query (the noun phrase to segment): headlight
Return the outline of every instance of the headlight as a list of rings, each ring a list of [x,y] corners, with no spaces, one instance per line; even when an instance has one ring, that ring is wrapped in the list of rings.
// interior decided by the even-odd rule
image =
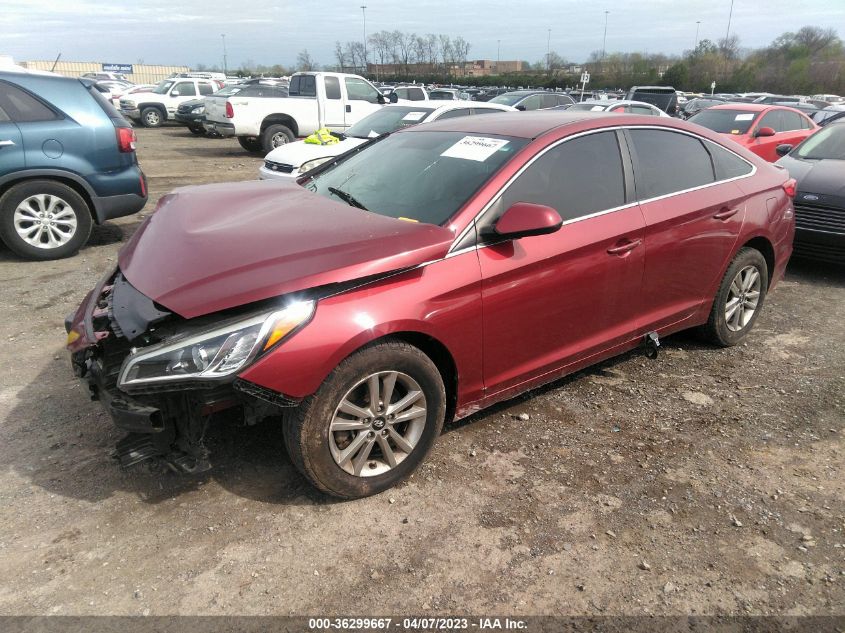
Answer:
[[[194,107],[191,111],[191,113],[196,114],[200,114],[204,113],[206,107],[202,106],[196,106],[198,107]]]
[[[304,173],[313,169],[322,164],[334,158],[333,155],[329,157],[324,157],[308,161],[300,166],[299,173]]]
[[[134,101],[128,100],[125,100],[121,101],[121,106],[130,109],[135,109],[136,105]]]
[[[123,365],[118,383],[121,387],[168,382],[201,379],[212,380],[230,376],[247,366],[260,354],[268,351],[301,326],[309,321],[315,310],[314,300],[294,303],[279,311],[258,315],[226,326],[187,336],[179,340],[169,341],[140,350],[128,357]]]

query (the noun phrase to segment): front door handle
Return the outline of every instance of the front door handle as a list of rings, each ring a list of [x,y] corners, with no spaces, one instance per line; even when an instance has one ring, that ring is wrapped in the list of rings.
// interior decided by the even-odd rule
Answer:
[[[633,241],[627,241],[626,243],[607,249],[607,253],[613,255],[623,255],[631,251],[639,246],[642,242],[642,240],[638,239]]]
[[[727,208],[723,208],[713,216],[715,219],[722,220],[726,220],[732,217],[738,213],[738,208],[732,208],[734,209]]]
[[[352,109],[351,110],[351,105],[346,105],[345,110],[347,113],[351,113]]]
[[[13,146],[15,145],[14,141],[10,140],[0,140],[0,147]]]

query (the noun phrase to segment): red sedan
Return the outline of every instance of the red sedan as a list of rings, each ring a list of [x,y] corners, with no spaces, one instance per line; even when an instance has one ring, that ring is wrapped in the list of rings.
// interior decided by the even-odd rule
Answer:
[[[808,116],[792,108],[760,104],[742,104],[738,103],[713,106],[701,111],[688,120],[694,123],[727,136],[752,152],[770,162],[775,162],[780,158],[775,149],[780,145],[785,144],[795,146],[819,128]]]
[[[116,448],[122,464],[161,458],[176,470],[199,471],[211,466],[202,439],[210,417],[222,409],[235,408],[248,423],[274,416],[282,418],[287,449],[296,466],[319,490],[350,499],[383,491],[410,474],[427,455],[444,424],[642,344],[655,349],[661,336],[698,325],[713,344],[729,347],[743,340],[759,315],[767,292],[781,279],[792,249],[794,184],[784,172],[718,135],[676,119],[596,113],[538,113],[451,119],[382,136],[311,171],[294,184],[265,181],[188,187],[168,194],[120,253],[117,267],[107,272],[67,324],[74,367],[128,435]]]

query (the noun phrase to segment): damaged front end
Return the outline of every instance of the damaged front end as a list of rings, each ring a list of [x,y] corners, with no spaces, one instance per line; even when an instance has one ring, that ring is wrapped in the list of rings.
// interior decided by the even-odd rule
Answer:
[[[118,442],[114,455],[124,468],[148,460],[160,460],[178,472],[195,473],[210,469],[209,455],[203,440],[211,415],[224,410],[237,408],[247,424],[282,413],[284,408],[298,405],[297,401],[236,377],[238,373],[307,323],[313,314],[315,301],[306,299],[282,304],[277,300],[187,320],[154,302],[131,285],[117,268],[99,282],[66,324],[74,372],[87,383],[92,399],[101,401],[117,426],[128,434]]]

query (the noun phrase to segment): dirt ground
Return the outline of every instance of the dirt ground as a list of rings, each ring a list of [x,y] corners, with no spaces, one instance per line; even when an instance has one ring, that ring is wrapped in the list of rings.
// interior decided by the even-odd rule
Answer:
[[[316,494],[290,465],[277,424],[243,428],[221,422],[209,431],[214,470],[202,479],[119,470],[108,454],[120,435],[73,375],[64,346],[63,323],[142,219],[136,215],[96,229],[91,244],[73,259],[42,263],[25,262],[0,249],[2,371],[0,377],[0,614],[517,614],[845,614],[845,269],[793,261],[786,279],[769,298],[747,343],[727,351],[710,347],[685,334],[668,338],[657,362],[631,353],[448,427],[428,462],[406,483],[388,493],[354,502],[337,502]],[[230,140],[197,138],[180,128],[138,131],[140,161],[150,180],[151,200],[141,215],[150,214],[158,197],[179,185],[255,178],[260,161]]]

